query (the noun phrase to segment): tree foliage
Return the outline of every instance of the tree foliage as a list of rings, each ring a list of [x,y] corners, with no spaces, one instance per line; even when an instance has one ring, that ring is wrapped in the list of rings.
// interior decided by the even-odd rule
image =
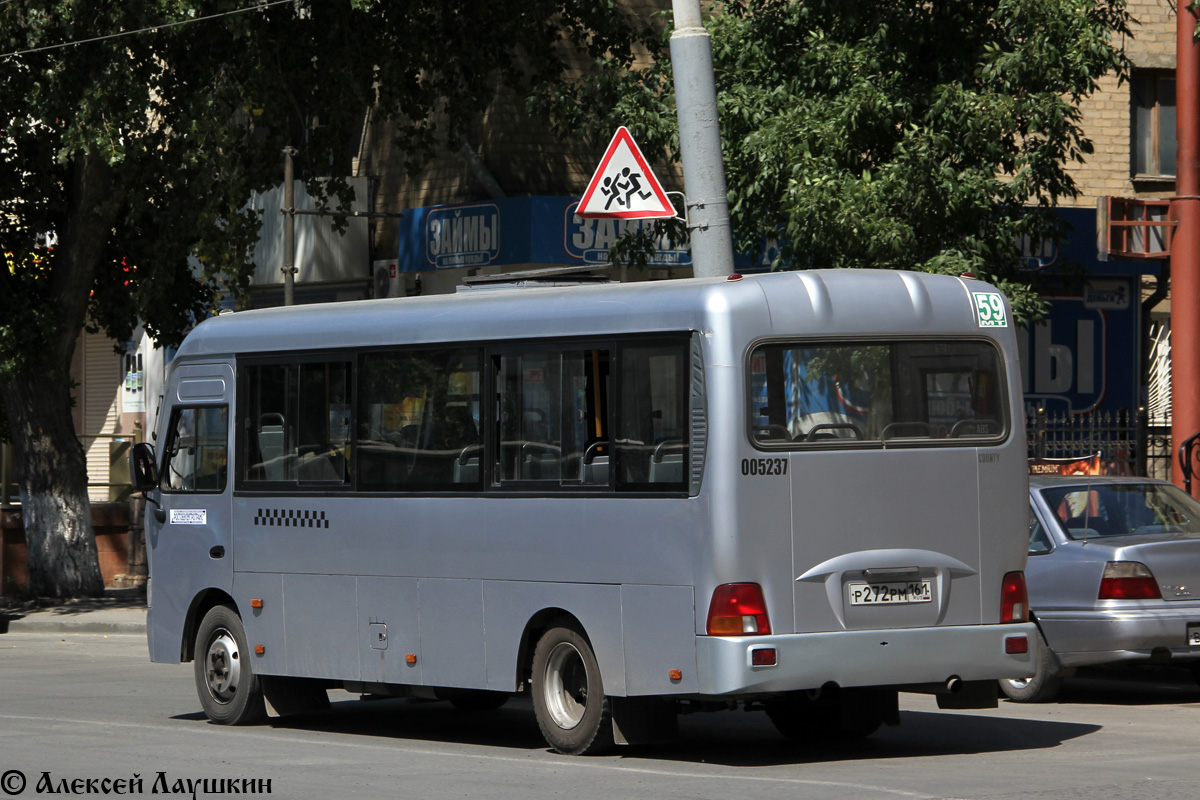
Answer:
[[[282,147],[298,146],[298,175],[334,177],[329,192],[343,191],[356,129],[369,106],[385,117],[403,118],[397,144],[415,165],[436,147],[435,109],[451,128],[462,125],[490,101],[498,80],[523,88],[556,78],[564,66],[563,31],[594,56],[628,62],[628,28],[611,2],[554,0],[515,2],[371,2],[367,0],[252,4],[231,0],[25,0],[0,7],[0,73],[6,87],[0,150],[0,193],[6,213],[0,221],[0,242],[20,266],[0,278],[10,283],[0,299],[3,357],[21,358],[42,331],[60,328],[57,308],[39,308],[40,288],[56,268],[28,269],[28,258],[47,233],[64,245],[72,215],[103,212],[113,220],[106,226],[88,310],[92,319],[121,340],[140,315],[161,342],[174,343],[210,304],[215,290],[244,286],[249,274],[248,252],[259,227],[253,211],[243,207],[252,192],[280,183]],[[101,162],[108,186],[103,208],[71,209],[67,176],[86,156]],[[186,266],[187,255],[199,256],[205,272],[195,276]],[[91,42],[96,36],[142,31]]]
[[[261,222],[247,199],[281,181],[283,147],[296,146],[297,177],[333,179],[308,185],[318,199],[353,200],[344,180],[365,112],[399,121],[397,147],[415,165],[437,145],[436,119],[450,134],[489,104],[501,84],[523,92],[557,77],[575,53],[628,64],[631,25],[612,0],[321,0],[13,0],[0,5],[0,253],[0,390],[16,455],[34,590],[45,594],[94,593],[96,577],[60,580],[51,574],[64,561],[83,564],[94,554],[50,548],[57,539],[83,547],[87,503],[80,447],[71,428],[69,367],[77,333],[85,323],[123,342],[139,320],[160,344],[176,344],[196,320],[210,313],[218,292],[244,293],[254,267],[249,258]]]
[[[743,0],[715,5],[706,24],[712,39],[732,220],[736,240],[751,250],[772,239],[780,245],[777,263],[800,267],[871,267],[957,274],[969,271],[1004,288],[1021,318],[1038,314],[1041,304],[1018,265],[1020,241],[1059,241],[1066,232],[1049,208],[1078,194],[1068,168],[1093,152],[1078,109],[1106,73],[1126,74],[1127,64],[1119,44],[1130,22],[1123,0],[949,0],[850,5],[839,0]],[[648,43],[656,56],[651,66],[630,71],[612,63],[594,77],[538,95],[535,101],[567,129],[592,125],[599,136],[619,122],[628,126],[646,150],[679,153],[671,65],[664,41]],[[605,119],[588,120],[582,109],[611,108]]]

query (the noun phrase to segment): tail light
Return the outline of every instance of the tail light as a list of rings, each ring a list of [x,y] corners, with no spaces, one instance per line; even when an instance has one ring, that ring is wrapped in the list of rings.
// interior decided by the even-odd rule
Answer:
[[[1102,600],[1113,599],[1161,599],[1161,594],[1153,574],[1145,564],[1132,561],[1113,561],[1106,564],[1101,581],[1098,598]]]
[[[771,630],[762,589],[758,583],[732,583],[719,586],[713,592],[707,619],[706,630],[709,635],[723,636],[769,634]]]
[[[1000,623],[1028,622],[1028,597],[1023,571],[1013,571],[1005,574],[1002,582]]]

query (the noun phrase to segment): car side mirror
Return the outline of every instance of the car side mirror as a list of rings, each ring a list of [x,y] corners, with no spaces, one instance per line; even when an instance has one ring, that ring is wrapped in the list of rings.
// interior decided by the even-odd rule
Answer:
[[[129,455],[131,481],[135,490],[143,495],[145,499],[155,507],[155,518],[160,524],[165,522],[166,516],[164,509],[154,498],[150,497],[148,493],[159,486],[159,478],[154,449],[150,443],[140,442],[133,445]]]
[[[134,443],[130,453],[130,473],[133,486],[136,491],[143,493],[150,491],[158,486],[159,480],[153,445],[144,442]]]

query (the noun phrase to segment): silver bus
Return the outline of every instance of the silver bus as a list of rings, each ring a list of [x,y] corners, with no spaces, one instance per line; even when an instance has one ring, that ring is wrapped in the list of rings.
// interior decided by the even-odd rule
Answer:
[[[233,724],[328,706],[331,687],[365,695],[447,700],[460,708],[488,710],[524,692],[550,747],[573,754],[670,737],[681,712],[738,707],[764,709],[781,732],[799,740],[862,736],[898,720],[898,691],[933,692],[943,708],[995,707],[997,679],[1030,677],[1036,656],[1022,572],[1027,547],[1026,461],[1016,340],[1008,306],[998,290],[968,278],[849,269],[631,284],[467,286],[456,294],[237,312],[204,321],[187,337],[170,367],[154,441],[134,451],[135,481],[153,504],[146,526],[150,563],[148,639],[153,662],[193,662],[199,699],[211,721]]]

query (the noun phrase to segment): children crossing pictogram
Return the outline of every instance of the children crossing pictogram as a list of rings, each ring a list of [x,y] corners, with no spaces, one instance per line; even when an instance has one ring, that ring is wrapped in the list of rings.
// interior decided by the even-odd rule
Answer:
[[[628,130],[623,126],[617,130],[579,203],[577,215],[582,218],[615,218],[633,219],[675,216],[676,212]]]

